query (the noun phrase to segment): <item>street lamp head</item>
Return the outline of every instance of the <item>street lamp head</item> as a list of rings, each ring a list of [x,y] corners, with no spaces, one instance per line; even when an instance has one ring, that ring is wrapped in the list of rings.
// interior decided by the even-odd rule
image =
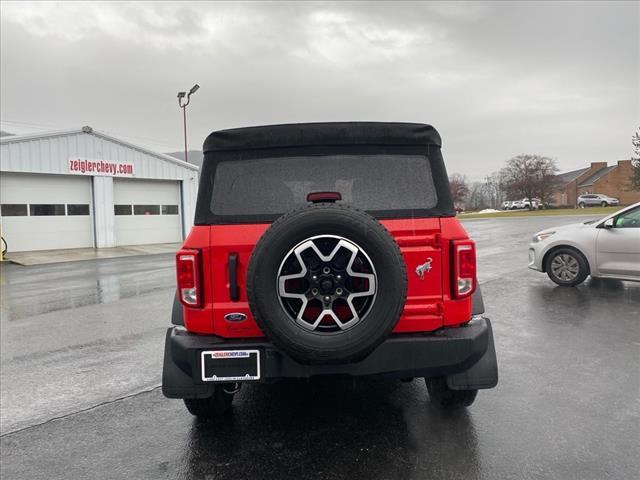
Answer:
[[[190,89],[189,94],[189,95],[193,94],[200,88],[198,84],[196,84]]]
[[[186,96],[186,92],[178,92],[177,97],[179,99],[184,98]]]

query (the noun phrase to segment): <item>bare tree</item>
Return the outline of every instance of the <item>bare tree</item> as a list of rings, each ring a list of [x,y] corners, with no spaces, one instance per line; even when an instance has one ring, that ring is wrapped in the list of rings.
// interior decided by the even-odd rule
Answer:
[[[488,207],[488,205],[485,197],[484,188],[484,184],[481,182],[473,182],[469,188],[469,192],[468,197],[466,203],[466,207],[471,210],[480,210]]]
[[[455,173],[450,176],[449,179],[450,188],[453,202],[457,206],[463,204],[465,200],[469,193],[469,189],[468,182],[466,176],[459,174]]]
[[[558,171],[556,159],[545,157],[538,157],[534,162],[534,166],[536,170],[536,178],[537,180],[535,192],[536,197],[540,199],[540,208],[544,208],[550,201],[552,195],[558,185],[557,171]]]
[[[482,187],[484,198],[485,201],[490,208],[499,209],[506,196],[502,178],[498,173],[493,173],[485,177]]]
[[[544,204],[550,197],[555,185],[555,175],[558,169],[556,165],[556,160],[539,155],[529,154],[522,154],[508,160],[505,167],[500,172],[500,177],[508,193],[513,196],[528,199],[539,198]]]

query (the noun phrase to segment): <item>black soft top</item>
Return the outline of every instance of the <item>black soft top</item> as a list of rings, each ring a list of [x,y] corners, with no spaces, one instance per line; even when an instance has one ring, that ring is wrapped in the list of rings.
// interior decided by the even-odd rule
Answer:
[[[258,149],[316,146],[365,145],[425,146],[430,145],[441,147],[441,138],[435,128],[428,124],[387,122],[328,122],[326,123],[307,123],[260,126],[222,130],[211,133],[206,139],[203,146],[203,152],[226,151]]]
[[[383,157],[392,161],[395,155],[423,156],[428,162],[437,204],[424,206],[424,208],[367,210],[378,219],[391,218],[435,217],[454,216],[455,212],[449,188],[448,178],[441,152],[441,138],[435,128],[427,124],[382,122],[332,122],[274,125],[231,129],[214,132],[207,137],[203,145],[204,159],[202,167],[195,216],[196,225],[272,222],[283,213],[276,215],[248,212],[241,214],[226,215],[214,213],[213,193],[218,166],[226,162],[250,161],[279,158],[315,158],[320,164],[335,155]],[[265,197],[264,201],[269,203],[269,192],[252,189]],[[229,195],[224,201],[231,200]]]

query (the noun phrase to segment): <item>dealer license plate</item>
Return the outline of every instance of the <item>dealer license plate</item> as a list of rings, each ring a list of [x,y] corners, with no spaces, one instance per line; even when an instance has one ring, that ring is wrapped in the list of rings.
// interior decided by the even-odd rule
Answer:
[[[260,354],[259,350],[217,350],[213,351],[201,351],[202,380],[209,382],[230,382],[260,380]]]

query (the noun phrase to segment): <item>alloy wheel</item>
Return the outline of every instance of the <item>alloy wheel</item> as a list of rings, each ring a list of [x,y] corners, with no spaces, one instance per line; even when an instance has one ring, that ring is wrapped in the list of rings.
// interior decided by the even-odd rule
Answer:
[[[290,250],[285,256],[280,266],[277,277],[277,289],[280,303],[289,318],[304,329],[321,334],[334,334],[350,329],[365,319],[374,302],[378,283],[375,268],[370,258],[364,250],[352,241],[342,237],[331,235],[321,235],[306,239]]]

